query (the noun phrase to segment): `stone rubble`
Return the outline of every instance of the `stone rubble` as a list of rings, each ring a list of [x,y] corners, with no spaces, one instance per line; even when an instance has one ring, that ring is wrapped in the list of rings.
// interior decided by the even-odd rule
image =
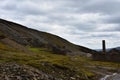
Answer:
[[[51,76],[40,71],[32,67],[30,67],[25,65],[21,65],[14,63],[6,63],[4,64],[0,64],[0,80],[58,80],[56,79],[55,79]]]

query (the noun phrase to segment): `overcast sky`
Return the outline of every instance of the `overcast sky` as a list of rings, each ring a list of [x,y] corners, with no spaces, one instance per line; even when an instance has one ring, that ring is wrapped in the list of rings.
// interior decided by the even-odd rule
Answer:
[[[0,18],[5,19],[19,23],[28,27],[55,34],[60,36],[64,38],[73,43],[84,46],[94,49],[97,48],[101,48],[101,40],[105,39],[107,42],[107,47],[113,47],[120,46],[120,0],[0,0]]]

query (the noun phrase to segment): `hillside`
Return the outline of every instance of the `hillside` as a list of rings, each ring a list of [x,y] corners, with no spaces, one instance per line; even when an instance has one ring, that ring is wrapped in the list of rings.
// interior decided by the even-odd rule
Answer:
[[[21,45],[26,46],[35,47],[46,48],[50,51],[54,52],[55,53],[62,54],[79,55],[83,55],[87,53],[90,53],[95,52],[93,50],[80,46],[75,45],[64,39],[55,35],[44,32],[31,29],[26,27],[19,24],[18,24],[8,21],[1,19],[0,20],[0,30],[1,34],[2,34],[9,39],[12,40],[17,43]]]
[[[96,52],[92,50],[81,46],[75,45],[71,43],[66,40],[59,37],[55,35],[44,32],[39,31],[31,29],[28,28],[18,24],[4,20],[1,19],[0,22],[0,80],[99,80],[106,75],[110,75],[117,72],[118,73],[120,73],[120,65],[119,63],[107,62],[93,61],[90,57],[82,56],[88,53],[92,53]],[[65,55],[60,55],[60,54],[64,54]]]
[[[117,48],[113,48],[108,51],[109,54],[120,54],[120,47],[115,47]]]
[[[8,46],[1,42],[0,43],[0,80],[98,80],[103,76],[110,74],[114,74],[112,73],[117,72],[119,73],[120,64],[117,63],[107,62],[93,61],[92,59],[80,56],[73,56],[65,55],[53,54],[52,52],[48,52],[45,48],[29,48],[27,49],[35,53],[30,53],[22,52],[18,50],[12,48]]]
[[[120,50],[120,47],[117,47],[118,50]]]

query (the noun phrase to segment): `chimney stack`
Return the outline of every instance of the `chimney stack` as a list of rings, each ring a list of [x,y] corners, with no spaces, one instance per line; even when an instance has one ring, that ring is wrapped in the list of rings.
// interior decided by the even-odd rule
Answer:
[[[106,47],[105,40],[102,40],[102,42],[103,54],[106,54]]]

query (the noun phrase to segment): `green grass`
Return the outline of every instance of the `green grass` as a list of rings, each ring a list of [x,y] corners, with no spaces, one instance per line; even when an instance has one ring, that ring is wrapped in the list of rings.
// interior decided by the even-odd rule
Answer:
[[[89,77],[90,79],[91,80],[92,80],[92,78],[96,76],[96,74],[91,71],[95,69],[88,66],[98,66],[107,67],[120,68],[120,64],[116,63],[109,62],[105,62],[93,61],[89,58],[78,56],[73,56],[63,55],[53,54],[50,52],[46,50],[48,49],[42,48],[30,48],[29,46],[29,50],[32,50],[31,51],[35,53],[30,54],[32,53],[28,53],[18,52],[12,50],[10,51],[9,49],[9,51],[2,49],[0,49],[0,61],[1,63],[10,62],[15,62],[19,64],[24,64],[35,67],[48,74],[50,74],[58,78],[61,78],[65,80],[69,78],[67,77],[80,77],[80,79],[87,80]],[[112,69],[111,71],[113,71]],[[59,75],[60,74],[62,75]]]

